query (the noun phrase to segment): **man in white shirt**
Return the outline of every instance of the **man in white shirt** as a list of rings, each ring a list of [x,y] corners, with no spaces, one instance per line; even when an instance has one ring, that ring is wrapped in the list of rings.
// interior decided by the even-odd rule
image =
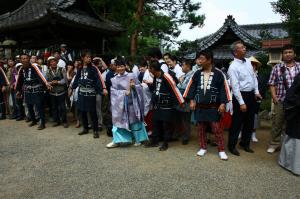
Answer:
[[[183,73],[182,68],[177,62],[176,58],[173,56],[170,57],[170,62],[166,64],[168,64],[170,68],[170,70],[171,70],[176,74],[176,78],[179,80],[181,77],[185,75],[185,73]]]
[[[61,68],[65,68],[66,70],[66,63],[62,58],[61,60],[61,56],[59,52],[57,52],[59,51],[55,52],[53,56],[58,60],[57,66]]]
[[[246,47],[241,41],[237,41],[232,44],[231,49],[234,56],[234,60],[229,67],[228,74],[229,76],[233,94],[233,109],[232,124],[229,133],[228,148],[231,153],[238,156],[240,155],[239,151],[235,148],[238,141],[238,136],[240,131],[242,130],[242,136],[239,145],[247,152],[251,153],[255,152],[250,148],[250,142],[253,128],[254,120],[254,110],[255,102],[256,98],[261,98],[259,93],[257,79],[250,61],[247,59],[245,59],[246,51]]]
[[[152,61],[157,60],[161,65],[161,69],[164,73],[168,73],[169,69],[167,65],[163,59],[162,58],[162,54],[159,48],[151,48],[149,51],[148,56],[150,57],[150,61]]]
[[[60,47],[61,52],[60,53],[62,59],[68,64],[72,63],[73,61],[72,55],[71,54],[67,49],[67,45],[65,44],[61,44]]]
[[[140,73],[138,66],[135,64],[134,64],[132,69],[132,73],[138,78],[138,77]]]

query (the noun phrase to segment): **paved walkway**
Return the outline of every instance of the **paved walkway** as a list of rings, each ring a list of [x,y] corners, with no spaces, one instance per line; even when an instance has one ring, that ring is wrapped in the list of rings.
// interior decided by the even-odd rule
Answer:
[[[195,156],[198,148],[195,135],[190,145],[182,146],[179,142],[171,144],[169,151],[159,153],[158,148],[147,149],[143,147],[128,147],[108,150],[104,146],[112,140],[102,133],[99,140],[92,139],[92,133],[81,137],[77,135],[79,130],[72,127],[65,129],[61,127],[49,127],[42,131],[38,131],[34,128],[30,128],[23,122],[17,122],[9,120],[0,121],[0,198],[6,199],[15,198],[109,198],[250,198],[276,198],[293,199],[300,198],[300,177],[295,176],[278,166],[277,161],[278,154],[270,155],[265,152],[268,138],[268,129],[262,129],[258,131],[259,144],[253,144],[254,154],[249,154],[240,150],[242,156],[238,157],[229,156],[228,162],[219,160],[215,147],[210,147],[208,153],[202,160]]]

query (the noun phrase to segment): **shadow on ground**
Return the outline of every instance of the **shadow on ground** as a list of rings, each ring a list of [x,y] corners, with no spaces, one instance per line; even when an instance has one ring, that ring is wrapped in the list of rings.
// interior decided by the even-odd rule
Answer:
[[[227,162],[219,160],[216,148],[209,146],[207,155],[201,159],[195,156],[198,149],[196,133],[194,128],[192,142],[185,147],[179,142],[171,143],[168,151],[159,153],[158,148],[130,147],[107,150],[104,146],[112,140],[102,133],[99,139],[93,139],[91,134],[80,136],[76,134],[80,131],[72,126],[67,129],[60,127],[49,127],[42,131],[38,131],[34,128],[30,128],[23,122],[6,120],[0,122],[0,198],[6,199],[15,198],[155,198],[285,198],[300,198],[300,177],[295,176],[278,166],[277,161],[278,153],[271,155],[266,153],[270,125],[265,122],[257,134],[259,142],[252,145],[256,153],[250,154],[241,151],[241,157],[234,157],[230,155]]]

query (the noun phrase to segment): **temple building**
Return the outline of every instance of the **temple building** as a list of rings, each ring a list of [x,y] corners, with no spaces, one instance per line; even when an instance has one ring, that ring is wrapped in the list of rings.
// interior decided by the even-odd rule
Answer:
[[[120,35],[124,30],[119,23],[106,20],[97,14],[90,5],[88,0],[26,0],[24,4],[10,12],[0,15],[0,47],[2,47],[4,52],[8,49],[14,50],[19,49],[28,49],[37,51],[42,49],[57,48],[62,43],[66,43],[71,49],[93,49],[102,52],[106,49],[106,42],[109,38]]]
[[[230,45],[235,41],[239,40],[243,41],[247,48],[247,56],[249,57],[253,55],[256,55],[262,52],[269,53],[270,57],[270,63],[278,63],[281,59],[280,53],[280,49],[284,44],[292,42],[288,37],[288,34],[286,30],[284,30],[282,23],[255,24],[243,25],[238,25],[233,17],[234,16],[229,15],[225,20],[224,24],[219,30],[214,33],[195,41],[197,42],[197,49],[191,49],[191,51],[212,50],[214,54],[215,63],[220,67],[228,67],[229,63],[233,58],[233,56],[230,49]],[[190,54],[189,57],[195,56],[195,52],[194,55]]]

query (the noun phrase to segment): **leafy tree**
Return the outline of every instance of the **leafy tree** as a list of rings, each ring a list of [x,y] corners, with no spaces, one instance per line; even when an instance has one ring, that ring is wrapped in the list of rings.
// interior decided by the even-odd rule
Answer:
[[[139,43],[140,41],[148,40],[164,41],[163,43],[167,46],[175,42],[175,40],[180,34],[179,26],[183,24],[190,24],[190,28],[197,26],[202,26],[205,18],[204,15],[197,15],[196,13],[200,8],[200,3],[194,3],[190,0],[134,0],[136,1],[128,0],[119,1],[115,0],[90,0],[96,11],[106,18],[119,22],[127,29],[125,37],[129,40],[130,54],[134,58],[139,52],[140,48]]]
[[[284,22],[290,35],[293,39],[296,46],[298,53],[300,50],[300,1],[298,0],[278,0],[274,2],[270,2],[275,12],[280,14],[283,18],[283,22]]]

